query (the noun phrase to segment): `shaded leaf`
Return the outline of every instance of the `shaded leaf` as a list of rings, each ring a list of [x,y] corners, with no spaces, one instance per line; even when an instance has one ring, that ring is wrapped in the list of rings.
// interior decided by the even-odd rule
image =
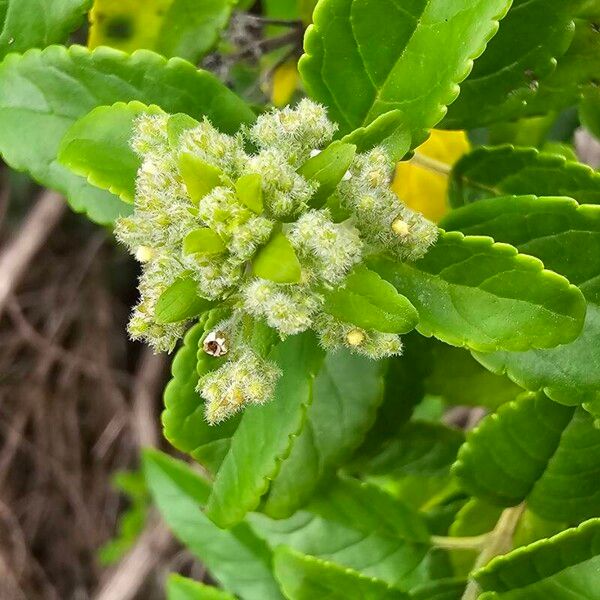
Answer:
[[[301,265],[292,244],[282,232],[277,232],[271,238],[255,255],[252,262],[253,273],[258,277],[279,283],[296,283],[300,281],[301,277]]]
[[[245,523],[228,530],[221,530],[211,522],[201,509],[210,494],[210,486],[204,479],[183,463],[155,450],[144,450],[143,465],[147,481],[159,511],[174,534],[187,548],[205,564],[215,579],[245,600],[281,600],[282,596],[271,573],[271,553],[262,540],[256,537]]]
[[[174,573],[168,576],[167,587],[167,600],[235,600],[235,597],[226,592],[215,587],[209,586],[193,580],[185,578]]]
[[[204,0],[200,2],[193,0],[146,0],[142,11],[138,0],[95,0],[90,16],[89,47],[108,46],[129,52],[142,48],[153,50],[167,57],[181,57],[195,63],[216,44],[220,31],[226,27],[235,1],[231,0]]]
[[[532,347],[549,347],[571,341],[580,333],[586,309],[582,293],[561,276],[546,270],[538,259],[517,252],[515,248],[506,244],[494,243],[491,238],[475,236],[466,237],[457,232],[447,233],[442,232],[435,246],[421,259],[413,263],[401,263],[380,259],[372,262],[372,267],[411,301],[419,313],[418,331],[427,336],[434,336],[448,343],[481,351],[491,351],[499,349],[522,350]]]
[[[161,294],[156,304],[155,313],[155,319],[157,323],[172,323],[182,321],[197,316],[201,313],[209,309],[213,306],[213,302],[200,297],[198,294],[198,287],[196,281],[190,277],[178,279]]]
[[[534,148],[515,147],[510,144],[496,147],[480,147],[460,160],[453,169],[450,182],[449,196],[451,204],[456,207],[478,200],[496,196],[533,194],[539,196],[569,196],[581,203],[600,203],[600,174],[584,164],[566,160],[563,156],[538,151]]]
[[[155,104],[170,113],[186,113],[198,117],[205,115],[222,131],[232,133],[243,123],[255,119],[252,111],[212,75],[195,69],[191,64],[179,59],[167,60],[149,51],[140,51],[130,56],[108,48],[100,48],[92,52],[79,46],[66,47],[52,46],[43,51],[32,50],[22,55],[12,54],[0,64],[0,152],[7,163],[17,170],[26,170],[40,183],[66,194],[73,209],[78,212],[86,212],[91,219],[104,224],[111,223],[119,213],[127,214],[132,210],[110,193],[93,188],[84,180],[57,163],[57,154],[61,139],[72,124],[97,106],[137,100],[147,104]]]
[[[392,0],[381,0],[375,5],[370,0],[321,0],[315,10],[312,24],[305,36],[305,55],[300,59],[299,70],[310,96],[328,106],[333,119],[339,122],[342,134],[370,124],[378,117],[395,109],[401,110],[413,138],[412,146],[420,144],[424,138],[424,130],[433,126],[444,116],[446,106],[458,96],[458,84],[468,75],[472,65],[471,61],[483,52],[488,41],[496,32],[499,21],[511,5],[507,0],[459,0],[449,3],[444,0],[419,0],[410,4],[400,5]],[[443,66],[438,59],[437,48],[444,48]]]

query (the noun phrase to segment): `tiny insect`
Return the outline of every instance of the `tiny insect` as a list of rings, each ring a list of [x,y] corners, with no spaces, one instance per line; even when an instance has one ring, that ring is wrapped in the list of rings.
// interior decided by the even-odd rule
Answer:
[[[203,348],[206,353],[217,358],[228,353],[227,340],[225,332],[218,330],[209,333],[206,337],[203,343]]]

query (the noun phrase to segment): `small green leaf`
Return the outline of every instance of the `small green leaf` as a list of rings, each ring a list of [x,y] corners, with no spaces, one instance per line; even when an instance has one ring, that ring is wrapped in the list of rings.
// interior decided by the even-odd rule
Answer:
[[[351,323],[365,329],[391,333],[406,333],[414,329],[418,321],[418,313],[409,300],[398,292],[394,286],[382,278],[375,272],[363,267],[357,267],[346,279],[343,286],[327,294],[324,309],[328,313],[342,321]]]
[[[237,197],[243,204],[252,210],[255,214],[262,214],[264,207],[263,203],[262,178],[260,174],[249,174],[243,176],[238,179],[235,185]]]
[[[269,241],[269,242],[258,251],[253,260],[253,272],[258,277],[279,283],[298,283],[301,278],[301,265],[292,245],[282,232],[277,232]]]
[[[226,246],[221,239],[218,234],[209,228],[205,227],[191,231],[184,239],[183,244],[183,250],[185,254],[194,254],[207,255],[220,254],[226,250]]]
[[[175,572],[169,575],[167,582],[167,600],[235,600],[234,596],[226,592],[215,587],[206,585],[202,583],[183,577]]]
[[[327,199],[334,191],[346,173],[351,164],[356,152],[356,146],[352,144],[344,143],[340,141],[335,141],[317,155],[310,158],[298,169],[298,173],[307,179],[318,183],[318,188],[311,200],[310,204],[314,207],[320,207],[325,203]]]
[[[600,458],[594,449],[600,444],[600,431],[594,427],[593,418],[582,409],[564,406],[550,400],[542,394],[526,393],[516,401],[502,406],[496,414],[484,419],[478,428],[469,433],[453,469],[463,488],[473,495],[500,506],[514,506],[527,499],[529,509],[545,519],[560,522],[577,522],[600,514],[600,489],[597,484],[600,473]]]
[[[32,48],[42,48],[52,44],[65,42],[71,32],[78,28],[84,19],[85,15],[91,4],[92,0],[53,0],[51,10],[45,10],[41,8],[38,0],[4,0],[0,5],[0,61],[10,52],[23,52]]]
[[[199,157],[189,153],[181,153],[179,160],[179,171],[184,182],[189,196],[193,203],[198,204],[203,197],[209,193],[216,187],[223,185],[223,179],[224,175],[222,171],[203,160]]]
[[[466,581],[458,578],[442,579],[419,586],[411,590],[411,600],[461,600],[466,586]]]
[[[375,579],[369,578],[355,571],[341,567],[335,563],[322,560],[308,555],[304,555],[288,548],[281,547],[275,551],[274,563],[275,575],[286,597],[295,600],[314,600],[318,598],[326,598],[330,600],[410,600],[410,596],[398,590],[393,589],[383,582]]]
[[[95,109],[74,123],[69,129],[62,140],[59,151],[59,162],[77,174],[87,178],[91,184],[120,196],[125,202],[132,203],[134,199],[137,172],[141,164],[141,158],[131,149],[131,140],[136,119],[143,114],[159,114],[163,112],[158,106],[148,106],[136,101],[127,104],[120,102],[110,106],[102,106]]]
[[[271,356],[282,371],[273,399],[263,406],[252,406],[245,409],[241,421],[232,438],[230,447],[216,475],[211,495],[205,513],[221,527],[228,527],[241,521],[249,510],[253,510],[258,506],[260,499],[268,489],[270,481],[276,477],[282,460],[289,454],[294,438],[302,429],[306,415],[306,409],[312,399],[313,382],[323,357],[313,336],[309,334],[301,334],[287,339],[276,348]]]
[[[167,132],[169,143],[172,148],[179,148],[179,140],[181,136],[185,131],[196,127],[200,124],[195,119],[184,113],[179,113],[170,116],[167,122]]]
[[[484,352],[502,349],[517,351],[532,348],[545,348],[572,341],[580,334],[586,310],[586,304],[580,291],[561,276],[546,270],[538,259],[517,252],[515,248],[506,244],[495,243],[491,238],[442,232],[436,244],[425,257],[414,263],[398,263],[385,259],[374,260],[372,267],[410,300],[417,309],[420,319],[417,328],[423,335],[436,337],[452,345],[463,346]]]
[[[223,530],[214,525],[203,512],[203,507],[210,493],[210,486],[208,482],[184,463],[155,450],[145,450],[142,457],[145,476],[156,505],[171,531],[210,571],[215,580],[244,600],[284,600],[271,572],[272,554],[263,541],[254,535],[246,524],[241,524],[229,530]]]
[[[309,95],[327,106],[333,119],[339,123],[342,135],[369,125],[380,116],[399,109],[411,135],[413,147],[425,140],[427,130],[441,120],[445,113],[445,107],[458,97],[458,84],[469,74],[473,59],[483,53],[487,43],[498,30],[498,22],[506,13],[510,5],[508,0],[419,0],[407,6],[391,0],[381,0],[375,4],[368,0],[321,0],[315,8],[313,24],[306,33],[304,42],[305,54],[300,60],[299,69]],[[443,69],[439,62],[439,49],[444,53]]]
[[[494,196],[503,196],[511,194],[520,195],[554,196],[561,195],[572,197],[581,203],[600,203],[600,174],[589,167],[580,163],[566,160],[564,156],[539,151],[535,148],[515,147],[511,145],[490,147],[481,147],[466,155],[454,166],[450,181],[449,196],[452,206],[458,206]]]
[[[598,574],[600,567],[600,519],[590,519],[576,528],[564,531],[553,537],[513,551],[497,558],[475,573],[476,579],[485,592],[480,596],[480,600],[529,600],[547,598],[557,599],[578,598],[589,600],[600,600],[600,586],[598,586]]]
[[[202,312],[209,309],[212,305],[211,301],[199,297],[197,283],[191,278],[183,278],[177,280],[162,293],[157,302],[155,312],[155,318],[158,323],[172,323],[182,321],[197,316]]]

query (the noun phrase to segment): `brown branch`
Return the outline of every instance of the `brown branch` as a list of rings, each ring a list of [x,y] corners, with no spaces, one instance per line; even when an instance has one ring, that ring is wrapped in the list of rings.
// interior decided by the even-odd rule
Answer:
[[[7,246],[0,255],[0,317],[4,309],[7,299],[16,288],[31,261],[42,246],[54,228],[58,223],[65,209],[64,199],[58,193],[51,191],[45,191],[40,196],[36,204],[29,213],[18,234]]]

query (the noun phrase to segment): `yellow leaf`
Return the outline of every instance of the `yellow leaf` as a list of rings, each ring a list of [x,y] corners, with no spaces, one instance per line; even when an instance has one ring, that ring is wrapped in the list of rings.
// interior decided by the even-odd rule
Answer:
[[[392,189],[402,201],[406,203],[409,207],[422,213],[430,220],[438,222],[448,210],[447,202],[448,176],[439,172],[425,165],[414,158],[410,161],[398,163],[392,185]],[[470,146],[466,133],[462,131],[454,131],[432,130],[429,139],[416,150],[417,154],[436,161],[449,170],[462,156],[470,150]]]
[[[292,61],[283,64],[276,68],[273,74],[272,81],[271,102],[276,107],[281,107],[287,105],[291,100],[298,86],[299,79],[296,62]]]
[[[160,31],[166,13],[174,0],[146,0],[142,2],[138,0],[96,0],[90,12],[90,26],[88,42],[89,48],[105,45],[128,52],[141,48],[153,48]]]

